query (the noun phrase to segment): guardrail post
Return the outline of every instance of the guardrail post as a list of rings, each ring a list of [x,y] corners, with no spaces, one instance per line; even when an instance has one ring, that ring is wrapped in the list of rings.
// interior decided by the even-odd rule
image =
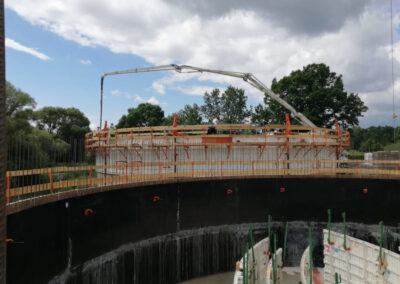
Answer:
[[[49,179],[51,187],[51,194],[55,193],[54,192],[54,188],[53,177],[53,168],[50,168],[49,173]]]

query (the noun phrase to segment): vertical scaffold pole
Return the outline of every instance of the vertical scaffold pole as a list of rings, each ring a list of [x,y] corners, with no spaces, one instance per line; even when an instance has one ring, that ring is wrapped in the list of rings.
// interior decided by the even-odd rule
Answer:
[[[252,257],[251,274],[252,284],[255,284],[255,259],[254,248],[253,235],[252,224],[250,224],[249,235],[250,233],[250,242],[252,253]]]
[[[4,25],[4,0],[0,0],[0,283],[6,283],[6,252],[7,248],[6,243],[7,218],[6,211],[6,174],[7,152],[6,127],[6,98],[5,63],[5,48]]]
[[[276,254],[277,248],[277,238],[275,233],[274,236],[274,249],[272,261],[273,263],[273,272],[274,280],[274,284],[277,284],[277,258]]]
[[[242,269],[243,280],[243,284],[246,284],[246,256],[247,248],[248,244],[246,242],[246,250],[243,256]]]
[[[249,243],[246,243],[246,284],[250,283],[249,282]]]
[[[379,240],[379,261],[382,262],[383,260],[382,252],[383,238],[383,221],[381,221],[379,222],[380,234],[378,242]]]
[[[272,220],[271,215],[268,215],[267,225],[268,239],[268,247],[270,253],[271,250],[271,218]]]
[[[313,282],[313,249],[312,234],[312,230],[313,229],[309,228],[309,282],[310,280],[309,284],[312,284]]]
[[[344,243],[343,241],[343,246],[345,250],[347,249],[346,242],[346,236],[347,232],[346,223],[346,213],[344,212],[342,212],[343,224],[343,237]]]
[[[287,253],[287,243],[288,227],[288,223],[286,223],[285,228],[284,236],[283,253],[283,264],[286,265]]]
[[[331,244],[331,237],[330,239],[331,235],[331,209],[329,209],[327,210],[328,216],[328,221],[327,225],[328,233],[328,244]]]

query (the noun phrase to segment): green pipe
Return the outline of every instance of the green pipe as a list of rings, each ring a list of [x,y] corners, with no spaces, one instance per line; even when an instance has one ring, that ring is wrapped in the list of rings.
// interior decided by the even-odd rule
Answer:
[[[276,251],[277,241],[276,234],[274,234],[274,251],[272,261],[273,259],[273,272],[274,280],[274,284],[277,284],[277,262]]]
[[[284,266],[286,264],[287,250],[287,243],[288,227],[288,223],[286,223],[285,228],[284,237],[283,254],[283,262]]]
[[[246,243],[246,251],[244,255],[244,284],[248,284],[248,259],[249,255],[248,257],[249,244],[247,243]]]
[[[311,284],[314,282],[312,281],[313,277],[313,260],[312,255],[313,257],[312,251],[313,251],[312,234],[312,230],[313,229],[309,228],[309,266],[310,284]]]
[[[328,232],[328,242],[330,245],[331,241],[331,237],[330,239],[331,235],[331,209],[329,209],[327,210],[328,216],[328,222],[327,226]]]
[[[383,221],[380,221],[379,224],[380,229],[379,244],[379,257],[381,263],[383,259],[382,257],[382,253],[383,237]]]
[[[339,284],[339,277],[338,273],[335,273],[335,284]]]
[[[255,284],[255,259],[254,246],[253,237],[252,228],[252,224],[250,224],[250,230],[249,228],[250,238],[250,243],[252,251],[252,265],[251,274],[252,284]]]
[[[246,259],[246,255],[244,252],[242,264],[242,269],[243,283],[245,284],[245,265]]]
[[[343,237],[344,241],[343,245],[345,250],[347,248],[346,243],[346,236],[347,232],[346,223],[346,213],[344,212],[342,212],[343,224]]]
[[[268,248],[270,252],[271,250],[271,219],[272,221],[271,215],[268,215],[267,227],[268,237]]]

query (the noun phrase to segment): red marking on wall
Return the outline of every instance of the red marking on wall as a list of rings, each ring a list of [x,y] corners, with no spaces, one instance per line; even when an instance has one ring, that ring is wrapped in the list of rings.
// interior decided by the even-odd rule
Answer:
[[[232,194],[232,190],[230,189],[228,189],[227,192],[228,195]]]
[[[368,193],[368,189],[366,188],[363,189],[363,194],[367,194]]]
[[[91,209],[85,209],[84,212],[84,216],[87,216],[93,214],[93,210]]]
[[[324,282],[323,275],[321,275],[318,269],[314,269],[313,272],[313,283],[316,284],[323,284]]]
[[[232,143],[232,136],[225,136],[221,137],[215,136],[203,136],[202,139],[202,143],[205,144],[210,143],[221,144]]]
[[[281,193],[284,193],[285,192],[285,188],[283,187],[281,187],[280,190]]]
[[[153,196],[152,202],[153,200],[153,202],[157,202],[161,199],[160,198],[159,196]]]

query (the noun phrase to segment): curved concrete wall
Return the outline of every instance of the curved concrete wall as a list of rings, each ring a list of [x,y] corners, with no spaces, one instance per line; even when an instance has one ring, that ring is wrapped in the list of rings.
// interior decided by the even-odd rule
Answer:
[[[163,242],[155,241],[140,258],[134,258],[132,254],[127,254],[123,259],[126,265],[116,272],[112,279],[123,279],[124,283],[155,283],[170,283],[209,273],[233,269],[234,262],[241,254],[246,233],[238,234],[236,228],[227,233],[222,229],[212,238],[208,232],[199,233],[198,228],[246,223],[265,222],[268,213],[277,221],[307,221],[324,222],[326,218],[326,209],[331,208],[333,212],[332,221],[340,221],[340,212],[346,211],[349,221],[373,225],[382,219],[386,225],[398,225],[398,206],[400,199],[399,180],[332,178],[282,178],[273,178],[231,179],[177,183],[121,189],[72,198],[38,206],[8,215],[8,237],[15,241],[8,244],[8,283],[41,283],[51,281],[73,283],[103,283],[108,278],[97,278],[87,270],[94,267],[100,256],[115,253],[127,246],[134,250],[135,243],[160,236],[164,238],[179,238],[180,242],[168,242],[162,247]],[[205,236],[203,241],[196,243],[204,247],[197,253],[204,255],[215,244],[218,248],[219,260],[211,265],[207,261],[214,258],[214,253],[202,260],[202,268],[195,269],[198,258],[192,251],[185,249],[178,249],[187,239],[182,231]],[[177,267],[183,263],[164,264],[172,261],[162,256],[186,255],[186,267]],[[158,252],[151,252],[151,246],[157,244]],[[129,265],[129,260],[136,259],[136,265]],[[266,233],[260,229],[258,233],[260,238]],[[367,195],[363,191],[364,187],[368,189]],[[155,260],[159,265],[151,265]],[[173,272],[173,267],[181,272]],[[144,266],[155,268],[147,270]],[[125,267],[132,267],[131,271]],[[159,253],[162,248],[163,254]]]

